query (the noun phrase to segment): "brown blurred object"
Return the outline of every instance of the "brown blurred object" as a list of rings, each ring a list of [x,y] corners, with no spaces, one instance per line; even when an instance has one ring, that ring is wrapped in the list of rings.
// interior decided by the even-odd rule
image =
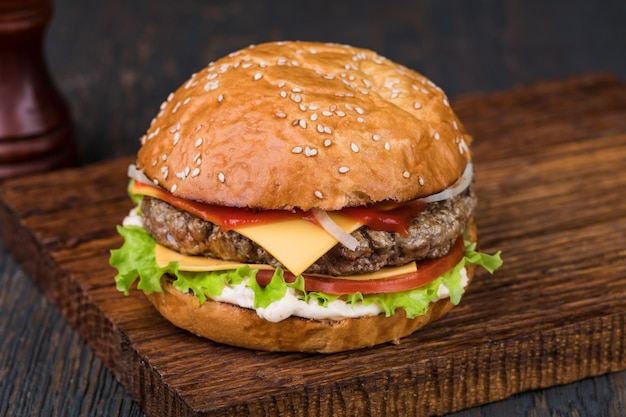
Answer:
[[[56,87],[48,72],[42,48],[45,29],[53,14],[52,0],[0,0],[0,182],[10,177],[75,165],[76,159],[72,123],[68,107]]]

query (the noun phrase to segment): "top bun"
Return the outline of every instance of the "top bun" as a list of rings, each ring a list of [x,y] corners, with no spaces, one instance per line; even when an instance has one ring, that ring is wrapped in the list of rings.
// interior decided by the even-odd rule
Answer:
[[[265,209],[321,209],[332,210],[389,200],[406,201],[436,193],[450,186],[461,176],[470,157],[469,150],[471,139],[453,112],[443,91],[424,76],[368,50],[344,45],[308,42],[278,42],[250,46],[218,60],[194,75],[166,100],[142,140],[142,146],[138,153],[137,165],[153,181],[179,197],[219,205]]]

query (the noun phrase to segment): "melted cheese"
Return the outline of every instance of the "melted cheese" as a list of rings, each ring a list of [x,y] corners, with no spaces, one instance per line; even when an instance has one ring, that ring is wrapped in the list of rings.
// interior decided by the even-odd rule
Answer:
[[[200,256],[187,256],[171,250],[157,243],[155,251],[156,262],[159,267],[164,267],[170,262],[179,262],[179,270],[186,271],[216,271],[234,269],[238,268],[247,264],[219,260]],[[406,265],[395,267],[387,267],[373,273],[344,276],[340,279],[359,280],[371,280],[382,279],[414,272],[417,270],[415,261]],[[248,264],[252,269],[260,269],[273,270],[274,268],[268,265],[262,264]],[[316,274],[316,276],[326,276]]]
[[[288,270],[295,275],[299,275],[339,242],[321,227],[302,219],[293,219],[285,221],[247,226],[233,229],[255,242],[271,254]],[[362,225],[358,222],[336,213],[329,213],[330,217],[345,231],[351,233]]]
[[[320,227],[304,219],[291,219],[269,223],[250,225],[232,229],[238,233],[249,238],[273,256],[289,271],[295,275],[299,275],[338,243],[337,239]],[[355,220],[337,213],[328,212],[329,216],[346,232],[351,233],[363,225]],[[157,198],[162,198],[163,190],[152,186],[140,187],[132,187],[132,192]]]

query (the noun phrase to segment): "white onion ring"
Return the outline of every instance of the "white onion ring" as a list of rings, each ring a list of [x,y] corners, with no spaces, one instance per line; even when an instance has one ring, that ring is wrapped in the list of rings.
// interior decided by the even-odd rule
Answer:
[[[357,248],[359,243],[357,239],[345,231],[333,221],[326,211],[319,209],[312,209],[311,211],[316,219],[325,231],[327,231],[330,235],[334,237],[344,246],[353,251]]]
[[[138,169],[135,164],[130,164],[127,171],[127,174],[129,178],[134,179],[142,183],[149,184],[153,184],[153,181],[148,178],[144,173],[143,171]]]
[[[428,203],[441,201],[453,198],[460,194],[468,188],[472,181],[473,177],[473,165],[471,161],[468,161],[465,169],[460,179],[455,182],[452,186],[438,193],[425,197],[416,199],[423,202]]]

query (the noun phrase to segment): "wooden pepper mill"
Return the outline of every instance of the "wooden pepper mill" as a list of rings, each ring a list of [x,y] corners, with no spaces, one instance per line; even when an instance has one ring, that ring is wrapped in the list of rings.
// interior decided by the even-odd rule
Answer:
[[[1,0],[0,5],[0,182],[8,178],[31,173],[46,171],[75,164],[76,158],[72,124],[68,107],[58,91],[49,75],[43,54],[43,40],[46,27],[52,16],[53,8],[51,0]]]

